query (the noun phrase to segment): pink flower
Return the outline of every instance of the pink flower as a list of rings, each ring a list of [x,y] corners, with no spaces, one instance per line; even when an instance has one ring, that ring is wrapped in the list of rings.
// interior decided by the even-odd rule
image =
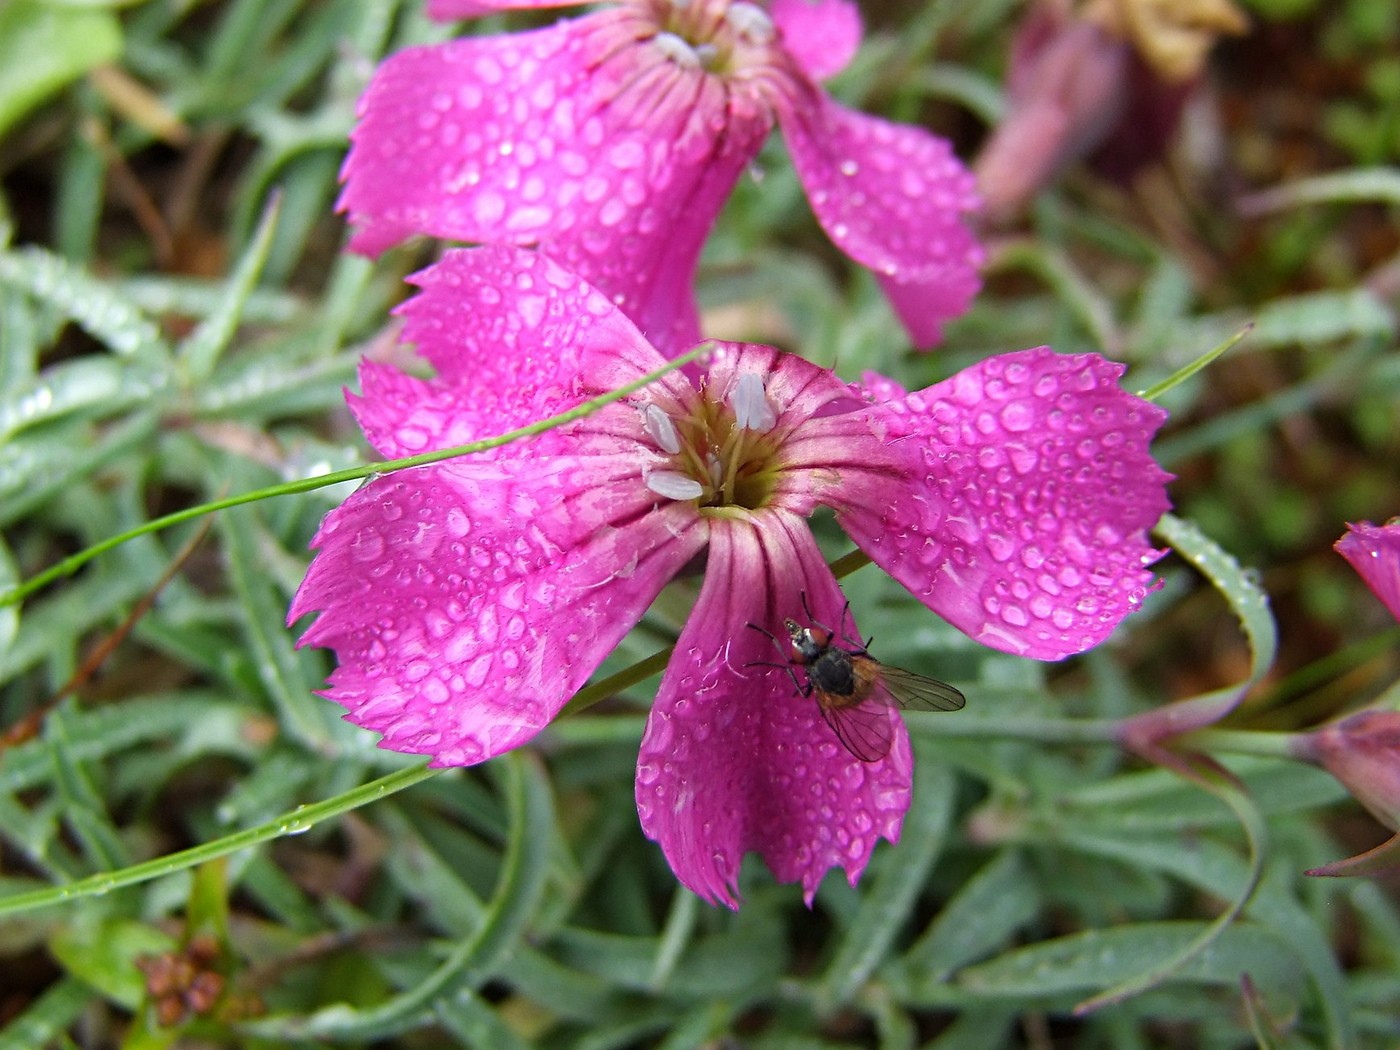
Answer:
[[[1145,532],[1165,510],[1164,475],[1145,450],[1164,413],[1118,388],[1121,367],[1093,355],[1060,356],[1045,348],[996,357],[910,395],[881,379],[874,397],[800,358],[754,344],[720,344],[695,379],[673,372],[632,398],[524,443],[372,480],[327,517],[313,543],[319,548],[289,616],[322,610],[301,641],[334,648],[340,660],[326,693],[393,750],[431,755],[438,766],[476,763],[527,741],[542,729],[640,618],[661,588],[699,554],[707,554],[700,594],[660,685],[638,758],[637,799],[644,832],[659,843],[681,882],[708,900],[734,905],[741,854],[756,849],[781,880],[801,882],[809,902],[826,870],[839,865],[855,881],[879,838],[896,839],[911,795],[911,753],[902,722],[892,709],[890,754],[874,763],[855,759],[782,669],[755,665],[776,660],[773,644],[748,623],[781,635],[786,616],[840,624],[844,601],[804,519],[825,504],[857,544],[928,606],[986,645],[1042,659],[1056,659],[1101,642],[1153,586]],[[604,295],[545,256],[516,248],[454,250],[414,279],[423,291],[403,307],[405,334],[438,372],[427,381],[366,361],[352,408],[373,446],[389,457],[456,445],[561,411],[661,367],[663,357]]]
[[[382,64],[361,102],[340,205],[358,228],[351,246],[374,254],[415,233],[473,242],[537,246],[605,292],[667,354],[679,353],[700,338],[692,282],[704,238],[742,171],[753,160],[775,122],[781,127],[802,184],[824,230],[845,253],[875,272],[918,346],[936,344],[943,321],[962,312],[977,288],[981,251],[959,218],[977,204],[972,179],[942,140],[918,128],[888,122],[840,107],[816,85],[845,66],[861,38],[858,14],[848,0],[774,0],[768,7],[744,0],[627,0],[532,32],[462,39],[403,51]],[[535,0],[435,0],[428,8],[436,18],[465,17],[508,8],[555,6]]]
[[[1000,223],[1014,218],[1071,164],[1086,157],[1101,175],[1124,184],[1167,152],[1188,103],[1200,87],[1207,54],[1220,35],[1244,33],[1249,23],[1230,0],[1133,0],[1077,5],[1065,0],[1034,0],[1014,34],[1009,62],[1006,113],[976,160],[977,179],[989,219]]]
[[[1400,621],[1400,518],[1386,525],[1377,526],[1365,521],[1348,525],[1349,532],[1333,546],[1352,566],[1396,618]]]

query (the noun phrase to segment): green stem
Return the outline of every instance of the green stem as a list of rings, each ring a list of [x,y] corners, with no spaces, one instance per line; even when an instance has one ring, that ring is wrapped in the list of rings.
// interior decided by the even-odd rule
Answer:
[[[1282,758],[1296,759],[1298,755],[1298,744],[1306,734],[1282,732],[1271,732],[1209,728],[1204,728],[1182,736],[1175,743],[1181,749],[1197,750],[1213,754],[1223,752]]]
[[[561,710],[557,718],[579,714],[606,698],[643,681],[665,669],[675,648],[668,647],[620,671],[599,682],[586,686],[575,694]]]
[[[0,592],[0,608],[17,603],[53,581],[68,576],[93,559],[137,537],[156,532],[207,514],[268,498],[311,491],[337,484],[429,464],[494,448],[556,428],[584,417],[643,388],[670,372],[692,362],[710,349],[710,343],[704,343],[661,368],[615,390],[586,401],[567,411],[495,437],[414,456],[373,463],[263,488],[195,506],[154,519],[128,531],[108,538],[65,559],[25,581]]]
[[[420,765],[392,773],[322,802],[300,807],[267,823],[222,837],[214,841],[121,869],[92,876],[58,886],[0,897],[0,915],[14,913],[58,904],[80,897],[104,894],[112,890],[168,875],[286,835],[301,833],[316,824],[417,784],[443,771]]]

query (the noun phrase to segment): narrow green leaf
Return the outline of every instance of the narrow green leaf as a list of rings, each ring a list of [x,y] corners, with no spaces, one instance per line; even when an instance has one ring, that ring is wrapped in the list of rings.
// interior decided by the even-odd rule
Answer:
[[[1239,203],[1242,213],[1254,215],[1315,203],[1361,203],[1374,201],[1400,204],[1400,171],[1392,167],[1362,168],[1300,180],[1248,196]]]
[[[670,980],[675,968],[691,938],[699,908],[699,897],[678,884],[673,895],[672,905],[661,935],[649,984],[654,991],[664,988]]]
[[[109,357],[89,356],[53,366],[28,383],[7,392],[0,400],[0,440],[4,440],[27,428],[50,423],[76,413],[88,419],[103,419],[135,407],[149,405],[166,385],[166,377],[158,372]]]
[[[26,247],[0,253],[0,282],[22,290],[71,319],[111,351],[121,356],[141,358],[156,366],[168,363],[171,352],[158,328],[135,304],[115,290],[110,283],[99,280],[60,257],[37,247]]]
[[[1203,766],[1197,770],[1196,782],[1228,805],[1239,821],[1245,834],[1249,856],[1247,873],[1241,884],[1228,896],[1232,903],[1192,941],[1154,965],[1120,980],[1104,991],[1076,1007],[1076,1013],[1084,1013],[1115,1003],[1165,982],[1192,962],[1209,952],[1243,911],[1262,878],[1267,839],[1267,830],[1263,816],[1246,790],[1230,776],[1222,771]]]
[[[1277,653],[1277,628],[1269,607],[1268,597],[1260,585],[1256,574],[1241,567],[1237,560],[1190,522],[1166,513],[1153,531],[1202,573],[1224,597],[1239,620],[1249,642],[1251,653],[1250,675],[1242,688],[1260,679],[1274,663]]]
[[[938,763],[935,756],[921,753],[917,766],[916,792],[901,834],[897,858],[887,856],[875,879],[869,883],[858,910],[817,985],[817,1001],[834,1010],[850,1001],[883,961],[909,915],[944,844],[950,829],[955,792],[955,778],[946,766]]]
[[[207,931],[213,934],[221,944],[227,944],[229,936],[229,899],[228,858],[220,858],[198,866],[194,871],[186,914],[187,929],[194,933]]]
[[[1101,292],[1081,273],[1069,256],[1057,248],[1026,239],[1007,244],[991,261],[991,269],[998,270],[1018,266],[1034,273],[1042,279],[1073,314],[1088,333],[1095,349],[1111,354],[1120,343],[1111,305]]]
[[[65,711],[61,708],[50,712],[46,720],[44,738],[49,745],[56,786],[63,801],[64,820],[82,846],[87,859],[97,868],[111,868],[131,863],[129,851],[107,813],[104,799],[80,764],[74,761],[68,746]]]
[[[437,1003],[434,1010],[437,1019],[456,1039],[459,1046],[494,1050],[531,1050],[532,1045],[510,1027],[499,1011],[469,990],[463,989],[454,996]]]
[[[143,410],[124,420],[103,428],[101,441],[94,443],[86,424],[74,419],[71,424],[46,428],[42,435],[35,433],[21,435],[8,441],[5,456],[0,459],[0,526],[16,522],[35,509],[71,493],[74,486],[110,464],[117,463],[139,448],[148,448],[160,422],[159,413],[149,410]]]
[[[17,634],[19,618],[18,609],[12,606],[0,608],[0,666],[4,666],[4,655],[9,649]],[[0,589],[16,584],[18,580],[18,571],[9,547],[2,534],[0,537]],[[4,767],[0,764],[0,776],[3,776]]]
[[[272,588],[263,568],[266,560],[260,548],[273,542],[262,525],[260,515],[252,508],[240,508],[221,519],[220,530],[229,565],[231,582],[241,608],[243,632],[250,646],[259,677],[278,712],[279,720],[293,739],[317,754],[337,753],[336,736],[344,737],[354,730],[332,715],[331,707],[313,693],[314,683],[303,674],[302,663],[283,624],[285,617],[285,601]]]
[[[1003,1050],[1006,1046],[1015,1045],[1010,1036],[1019,1019],[1016,1012],[1004,1009],[977,1007],[960,1012],[955,1020],[932,1041],[924,1044],[924,1050]]]
[[[52,985],[0,1031],[0,1050],[32,1050],[49,1045],[74,1022],[92,999],[91,989],[82,981],[68,977]]]
[[[179,356],[190,385],[198,388],[210,376],[220,356],[228,346],[242,318],[249,298],[266,263],[280,211],[275,197],[268,206],[248,247],[229,280],[226,291],[218,307],[179,347]]]
[[[1139,397],[1149,401],[1155,401],[1194,375],[1207,367],[1243,340],[1250,332],[1252,326],[1248,325],[1173,373],[1165,379],[1138,393]]]

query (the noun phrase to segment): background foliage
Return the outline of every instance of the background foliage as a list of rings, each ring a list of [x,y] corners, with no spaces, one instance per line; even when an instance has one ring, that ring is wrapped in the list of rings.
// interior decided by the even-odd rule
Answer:
[[[708,331],[784,344],[851,377],[872,367],[919,386],[993,352],[1046,343],[1127,360],[1131,387],[1144,390],[1253,320],[1253,333],[1226,357],[1163,396],[1173,416],[1155,449],[1177,480],[1162,590],[1101,651],[1057,666],[982,651],[869,568],[844,581],[882,659],[953,680],[971,699],[961,715],[909,717],[918,757],[917,797],[898,848],[881,847],[858,889],[829,877],[810,911],[755,864],[738,915],[706,907],[678,886],[635,822],[631,774],[654,677],[556,725],[528,752],[432,777],[346,724],[314,692],[330,666],[282,624],[316,524],[346,486],[269,500],[132,540],[0,617],[0,1047],[259,1045],[634,1047],[1393,1047],[1400,1038],[1400,917],[1394,880],[1308,880],[1302,870],[1375,844],[1384,834],[1327,774],[1267,754],[1220,756],[1248,790],[1152,767],[1112,743],[1114,719],[1220,689],[1249,690],[1229,729],[1297,730],[1375,700],[1399,675],[1396,626],[1329,547],[1347,521],[1400,512],[1400,358],[1393,347],[1400,290],[1400,12],[1390,0],[1253,0],[1251,34],[1222,46],[1181,154],[1123,190],[1076,169],[1017,230],[994,237],[986,291],[935,355],[911,356],[872,279],[845,264],[816,231],[783,153],[774,146],[722,216],[702,273]],[[357,360],[393,344],[387,312],[432,248],[412,245],[373,262],[339,253],[344,228],[331,209],[354,101],[379,55],[452,33],[395,0],[10,0],[0,11],[0,525],[0,586],[28,577],[79,549],[194,503],[362,463],[367,452],[342,405]],[[1000,78],[1018,5],[1004,0],[893,0],[867,5],[868,43],[833,91],[867,110],[935,126],[971,157],[1001,105]],[[674,641],[694,591],[684,582],[671,588],[602,672],[618,671]]]

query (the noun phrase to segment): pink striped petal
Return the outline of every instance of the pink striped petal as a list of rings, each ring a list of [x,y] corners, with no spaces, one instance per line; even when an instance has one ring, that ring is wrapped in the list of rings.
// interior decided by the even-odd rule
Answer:
[[[433,365],[438,377],[425,382],[386,366],[365,361],[360,371],[364,396],[349,395],[349,403],[372,445],[387,457],[412,455],[501,434],[577,406],[580,402],[660,367],[665,362],[607,297],[542,255],[522,249],[501,246],[452,251],[410,279],[423,290],[397,310],[406,318],[401,337]],[[627,426],[634,422],[625,409],[605,410],[604,419],[624,415]],[[684,380],[674,379],[672,385],[689,390]],[[539,447],[553,447],[551,438]]]
[[[842,71],[855,55],[862,37],[862,27],[858,7],[847,0],[773,0],[769,11],[782,36],[784,50],[796,61],[806,75],[816,82],[827,79]]]
[[[1400,620],[1400,519],[1384,526],[1377,526],[1365,521],[1348,525],[1349,531],[1333,546],[1350,563],[1370,588],[1398,620]]]
[[[677,504],[655,509],[632,464],[594,457],[536,462],[527,473],[516,464],[444,463],[373,480],[327,516],[312,544],[319,548],[289,612],[289,622],[311,611],[321,611],[299,643],[333,648],[339,660],[324,695],[345,707],[351,722],[382,734],[385,749],[433,756],[434,765],[471,765],[522,744],[542,729],[632,627],[665,583],[704,543],[704,530],[692,507]]]
[[[982,644],[1038,659],[1057,659],[1100,643],[1155,585],[1148,567],[1157,556],[1146,535],[1167,508],[1166,475],[1147,454],[1149,439],[1166,416],[1162,410],[1123,391],[1117,384],[1124,368],[1092,354],[1063,355],[1041,348],[991,358],[935,386],[870,410],[884,416],[888,432],[909,455],[910,481],[902,496],[877,504],[837,505],[839,521],[872,559],[935,611]]]
[[[903,723],[890,708],[894,744],[888,757],[865,764],[845,750],[811,698],[801,697],[784,669],[754,665],[786,660],[786,655],[749,622],[781,634],[783,617],[803,618],[802,594],[817,617],[830,624],[839,624],[845,602],[803,519],[784,511],[767,511],[753,523],[714,518],[708,561],[699,600],[680,638],[649,718],[637,766],[637,802],[644,832],[659,843],[679,880],[706,900],[738,908],[738,871],[743,853],[755,849],[781,882],[800,881],[809,905],[827,869],[840,866],[853,884],[865,867],[879,837],[896,841],[912,794],[912,757]]]
[[[772,122],[752,99],[727,93],[718,79],[680,65],[655,38],[654,25],[636,9],[616,6],[532,32],[460,40],[398,53],[381,66],[364,97],[344,171],[345,189],[339,204],[357,228],[352,247],[372,254],[421,232],[457,240],[538,246],[608,294],[667,355],[689,348],[699,337],[692,283],[703,240],[744,166],[757,151]]]
[[[915,344],[924,348],[938,341],[943,321],[962,312],[981,284],[977,272],[984,254],[960,217],[979,207],[973,178],[953,154],[947,142],[919,128],[896,124],[846,109],[812,88],[791,105],[779,109],[779,123],[814,212],[831,239],[851,258],[875,271]]]

